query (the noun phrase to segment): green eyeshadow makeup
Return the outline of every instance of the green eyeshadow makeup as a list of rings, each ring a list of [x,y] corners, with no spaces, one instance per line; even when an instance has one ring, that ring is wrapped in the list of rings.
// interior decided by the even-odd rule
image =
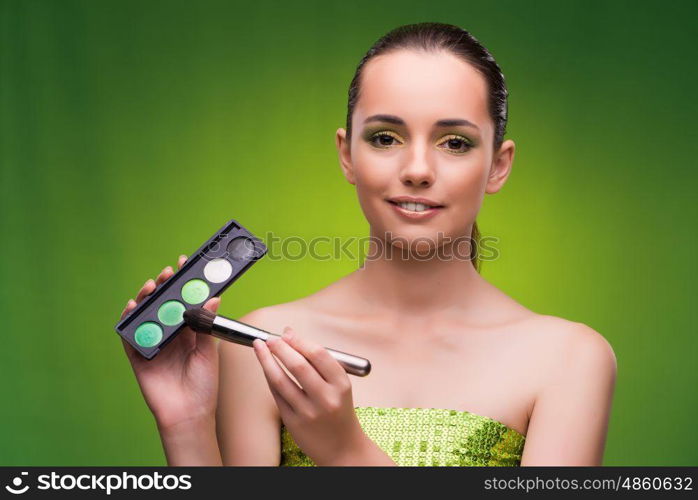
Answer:
[[[161,323],[168,326],[173,326],[183,322],[183,313],[187,308],[179,301],[173,299],[162,304],[158,310],[158,318]]]
[[[144,347],[151,347],[157,345],[162,340],[163,334],[163,330],[156,322],[147,321],[140,324],[135,330],[134,337],[138,344]]]
[[[206,282],[200,279],[192,279],[184,284],[181,291],[181,295],[185,302],[194,305],[204,302],[209,297],[210,290]]]
[[[155,357],[179,332],[184,325],[183,314],[188,309],[201,307],[210,298],[219,296],[238,278],[258,260],[267,253],[267,248],[263,242],[257,238],[235,220],[230,220],[200,247],[173,276],[156,287],[153,292],[116,325],[116,332],[132,345],[138,352],[148,359]]]

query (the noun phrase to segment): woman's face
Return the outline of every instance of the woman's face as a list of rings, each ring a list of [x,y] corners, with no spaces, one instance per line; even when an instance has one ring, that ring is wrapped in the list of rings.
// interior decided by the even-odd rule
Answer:
[[[359,201],[374,235],[382,236],[387,232],[411,245],[419,238],[419,244],[410,248],[433,248],[441,245],[444,237],[457,238],[469,235],[486,192],[497,192],[507,178],[513,158],[514,143],[506,140],[496,156],[493,151],[494,124],[488,114],[487,81],[469,64],[448,52],[429,53],[411,50],[401,50],[373,58],[364,66],[359,99],[353,112],[351,145],[347,143],[345,129],[337,130],[337,145],[343,170],[348,181],[356,186]],[[425,211],[423,206],[408,205],[403,208],[395,204],[395,197],[426,198],[428,205],[439,205]]]

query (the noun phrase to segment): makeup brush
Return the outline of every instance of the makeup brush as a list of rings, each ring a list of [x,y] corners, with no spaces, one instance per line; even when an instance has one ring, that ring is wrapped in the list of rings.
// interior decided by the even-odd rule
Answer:
[[[251,347],[254,340],[259,339],[266,342],[271,337],[281,338],[281,335],[274,334],[239,321],[224,317],[202,308],[192,308],[184,311],[183,316],[185,323],[197,332],[209,334],[228,341]],[[359,376],[367,376],[372,368],[369,360],[336,350],[326,348],[329,353],[340,363],[347,373]]]

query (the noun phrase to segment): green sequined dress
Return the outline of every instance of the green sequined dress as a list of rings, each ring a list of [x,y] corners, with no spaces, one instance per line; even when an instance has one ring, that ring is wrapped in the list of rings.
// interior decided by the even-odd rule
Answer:
[[[495,419],[464,411],[430,408],[354,407],[365,433],[400,466],[519,466],[526,437]],[[298,447],[283,423],[281,429],[281,466],[315,466],[314,462]]]

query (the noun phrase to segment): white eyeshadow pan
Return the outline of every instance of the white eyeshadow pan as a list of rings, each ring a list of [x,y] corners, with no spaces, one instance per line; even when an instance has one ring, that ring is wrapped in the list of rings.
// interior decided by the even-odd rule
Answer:
[[[228,279],[232,275],[233,269],[231,263],[225,259],[221,258],[217,258],[210,261],[204,268],[204,275],[207,280],[212,283],[220,283]]]

